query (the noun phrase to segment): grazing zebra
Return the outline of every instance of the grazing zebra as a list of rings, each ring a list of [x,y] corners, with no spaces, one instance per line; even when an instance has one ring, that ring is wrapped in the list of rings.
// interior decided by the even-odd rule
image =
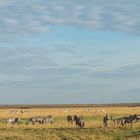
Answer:
[[[12,124],[17,124],[21,121],[20,120],[19,118],[8,118],[7,121],[7,123]]]
[[[120,125],[123,127],[124,125],[124,118],[123,117],[117,118],[113,118],[115,117],[111,116],[111,120],[113,123],[115,128],[117,124],[117,126]]]
[[[33,117],[29,119],[27,119],[26,124],[29,124],[27,123],[32,122],[33,125],[36,123],[42,124],[53,123],[53,119],[51,115],[50,115],[46,117],[36,116],[38,117]]]
[[[132,115],[131,115],[127,117],[123,117],[124,121],[124,124],[131,124],[131,129],[133,124],[133,123],[138,121],[140,119],[138,115],[136,114]]]
[[[81,117],[74,115],[74,119],[76,126],[79,126],[81,128],[85,127],[85,122],[83,118],[84,117]]]
[[[134,122],[136,122],[140,120],[140,116],[136,115],[135,113],[134,115],[126,116],[128,117],[124,116],[126,117],[117,118],[113,118],[113,116],[111,116],[111,120],[113,121],[115,127],[116,123],[117,125],[120,124],[122,125],[122,127],[126,124],[131,124],[131,129]]]
[[[20,113],[16,110],[12,110],[8,113],[13,114],[17,114]]]
[[[73,116],[69,115],[67,117],[67,122],[69,123],[73,123]]]
[[[28,114],[30,111],[31,110],[21,110],[21,114]]]
[[[36,116],[38,117],[33,117],[29,119],[27,119],[26,124],[29,124],[27,123],[32,122],[33,125],[36,123],[42,124],[44,117]]]

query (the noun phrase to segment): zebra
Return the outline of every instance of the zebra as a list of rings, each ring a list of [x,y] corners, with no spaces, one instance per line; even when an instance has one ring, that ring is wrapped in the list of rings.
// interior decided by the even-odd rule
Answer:
[[[108,127],[109,115],[107,113],[103,118],[103,123],[105,128],[109,128]]]
[[[21,114],[28,114],[30,111],[31,110],[21,110]]]
[[[33,125],[36,123],[42,124],[44,117],[38,116],[34,117],[33,117],[26,120],[26,124],[29,124],[27,123],[32,122]]]
[[[140,120],[140,116],[139,116],[136,114],[132,115],[127,116],[129,117],[123,117],[124,119],[124,124],[131,124],[131,129],[133,124],[133,123],[139,121]]]
[[[74,120],[77,127],[78,125],[80,129],[81,128],[85,127],[85,121],[84,121],[83,117],[81,117],[74,115]]]
[[[111,116],[111,120],[113,121],[115,127],[116,124],[121,124],[122,126],[122,127],[127,124],[131,124],[131,129],[133,124],[133,123],[139,121],[140,120],[140,116],[135,114],[133,115],[126,116],[119,118],[113,118],[113,116]]]
[[[16,110],[12,110],[8,113],[13,114],[17,114],[20,113]]]
[[[124,120],[125,122],[124,117],[116,118],[115,119],[112,115],[111,117],[111,121],[113,122],[115,128],[117,124],[118,127],[119,123],[123,128],[124,124]]]
[[[7,123],[12,124],[17,124],[21,121],[20,120],[19,118],[9,118],[5,121],[7,121]]]
[[[53,123],[53,119],[51,115],[46,116],[48,117],[40,117],[42,116],[33,117],[29,119],[27,119],[26,124],[29,124],[29,122],[32,122],[33,126],[35,123],[44,124],[51,123],[52,124]]]
[[[44,117],[43,122],[43,124],[49,124],[47,123],[53,124],[54,120],[52,116],[50,115],[46,116],[48,117]]]
[[[137,120],[135,121],[140,121],[140,115],[137,115]]]

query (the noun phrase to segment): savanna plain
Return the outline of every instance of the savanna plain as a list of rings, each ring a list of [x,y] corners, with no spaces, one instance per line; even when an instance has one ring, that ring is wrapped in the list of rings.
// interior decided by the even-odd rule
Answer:
[[[127,116],[135,114],[140,114],[140,107],[97,107],[99,108],[93,107],[88,108],[82,107],[80,108],[36,108],[28,109],[28,112],[24,113],[21,113],[22,109],[0,109],[0,140],[140,140],[140,121],[135,123],[134,123],[132,128],[131,129],[130,124],[126,124],[122,129],[121,124],[116,127],[114,127],[113,123],[110,119],[109,122],[109,128],[104,128],[103,123],[103,115],[108,114],[116,117],[120,117]],[[54,123],[52,124],[40,124],[36,123],[34,126],[32,123],[26,124],[26,119],[37,116],[47,116],[50,115],[54,118]],[[74,123],[72,124],[67,122],[67,116],[70,115],[74,115],[83,116],[85,121],[85,127],[83,128],[78,128]],[[18,124],[8,124],[6,121],[7,118],[16,118],[16,117],[21,119],[21,122]],[[11,112],[16,110],[16,113],[11,113]]]

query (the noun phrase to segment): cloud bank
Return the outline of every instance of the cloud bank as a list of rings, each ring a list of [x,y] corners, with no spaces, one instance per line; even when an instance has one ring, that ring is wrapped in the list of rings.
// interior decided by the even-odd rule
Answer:
[[[140,68],[140,64],[127,64],[106,70],[106,67],[104,63],[88,60],[88,58],[84,59],[75,56],[72,50],[76,48],[73,47],[69,49],[60,44],[59,46],[63,52],[60,52],[56,48],[56,46],[53,47],[54,52],[49,52],[49,49],[46,47],[0,47],[0,91],[1,103],[65,103],[93,103],[123,102],[139,102],[139,88]],[[69,58],[69,54],[67,57],[61,55],[65,52],[66,54],[70,52],[74,55]],[[106,53],[110,55],[111,51],[106,52],[102,52],[106,54]],[[56,52],[61,54],[56,56]],[[96,52],[100,57],[100,53]],[[72,62],[72,57],[74,60]],[[104,56],[101,58],[104,59]],[[134,97],[133,92],[135,95]]]
[[[0,3],[0,38],[3,39],[6,37],[21,37],[25,35],[36,34],[46,32],[50,30],[54,26],[62,25],[77,28],[81,28],[89,30],[97,30],[112,31],[123,32],[129,34],[133,34],[140,35],[140,8],[139,10],[140,0],[131,1],[133,0],[121,0],[115,1],[109,0],[103,1],[105,0],[88,0],[88,2],[83,0],[73,0],[69,1],[63,0],[59,1],[55,0],[48,1],[44,0],[20,0],[20,2],[17,0],[1,0]]]

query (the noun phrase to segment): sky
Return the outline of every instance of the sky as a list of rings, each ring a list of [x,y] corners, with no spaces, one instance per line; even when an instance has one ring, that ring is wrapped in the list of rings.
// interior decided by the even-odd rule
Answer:
[[[41,0],[0,0],[0,104],[94,104],[101,103],[140,103],[140,38],[140,0],[118,0],[116,1],[110,0]]]

